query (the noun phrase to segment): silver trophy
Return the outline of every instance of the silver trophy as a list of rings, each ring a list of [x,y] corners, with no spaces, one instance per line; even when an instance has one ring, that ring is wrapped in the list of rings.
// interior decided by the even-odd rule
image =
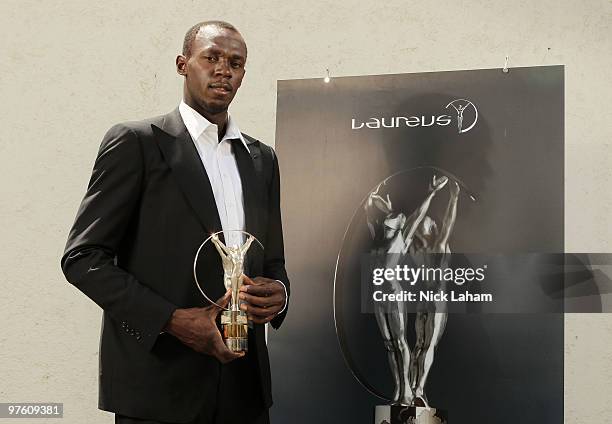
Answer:
[[[240,310],[240,301],[238,297],[240,289],[243,283],[245,257],[254,240],[263,248],[260,242],[252,235],[244,231],[236,230],[215,232],[201,244],[194,259],[193,271],[194,279],[199,290],[207,300],[222,309],[221,322],[225,343],[230,350],[236,352],[246,352],[248,348],[248,321],[246,312]],[[202,288],[197,277],[196,266],[199,255],[203,247],[209,242],[213,244],[221,257],[224,274],[224,287],[232,292],[228,307],[223,308],[211,299]],[[220,237],[222,233],[225,239],[225,244]]]

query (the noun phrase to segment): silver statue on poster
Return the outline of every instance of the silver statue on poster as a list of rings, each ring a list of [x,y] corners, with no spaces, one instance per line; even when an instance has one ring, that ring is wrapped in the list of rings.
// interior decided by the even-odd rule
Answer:
[[[447,267],[451,251],[449,241],[456,220],[458,199],[460,190],[459,184],[445,176],[438,177],[434,175],[429,185],[427,195],[413,212],[408,215],[396,209],[389,195],[382,195],[385,182],[381,183],[368,197],[364,206],[368,226],[372,239],[378,241],[374,253],[379,257],[385,258],[385,268],[393,268],[409,260],[414,266],[438,267],[443,268]],[[375,316],[386,348],[389,364],[394,381],[393,405],[431,409],[424,390],[434,358],[436,348],[444,332],[447,319],[446,305],[442,303],[429,303],[417,305],[414,329],[416,333],[416,342],[413,348],[409,346],[407,337],[408,327],[408,313],[403,302],[395,302],[391,305],[375,304]],[[449,197],[444,215],[440,226],[428,213],[432,200],[442,192],[448,186]],[[444,290],[444,281],[424,281],[428,290]],[[392,292],[399,293],[403,290],[399,282],[390,280]]]

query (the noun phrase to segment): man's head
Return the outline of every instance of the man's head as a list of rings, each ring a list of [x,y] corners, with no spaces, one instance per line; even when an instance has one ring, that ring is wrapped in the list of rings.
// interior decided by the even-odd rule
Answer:
[[[188,30],[184,38],[183,51],[176,59],[177,72],[185,77],[184,88],[184,99],[187,104],[209,119],[221,116],[225,117],[226,112],[238,89],[244,76],[247,53],[246,44],[237,29],[229,23],[220,21],[206,21],[197,24]]]

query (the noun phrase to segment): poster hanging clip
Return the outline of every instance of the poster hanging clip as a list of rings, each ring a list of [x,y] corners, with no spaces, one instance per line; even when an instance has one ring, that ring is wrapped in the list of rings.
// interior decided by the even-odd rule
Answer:
[[[507,55],[506,54],[505,59],[504,66],[502,70],[503,73],[508,73],[509,71],[508,64],[509,56]]]
[[[328,67],[326,70],[326,76],[324,77],[324,81],[325,83],[329,83],[331,79],[330,77],[330,73]]]

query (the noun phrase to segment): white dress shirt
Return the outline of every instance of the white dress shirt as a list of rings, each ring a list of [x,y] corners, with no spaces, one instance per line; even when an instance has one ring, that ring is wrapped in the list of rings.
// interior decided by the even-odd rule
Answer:
[[[226,245],[236,247],[242,244],[245,239],[241,233],[237,233],[231,230],[245,231],[245,224],[244,205],[242,187],[240,176],[231,144],[232,140],[240,140],[248,151],[248,147],[235,121],[229,116],[225,134],[220,142],[218,138],[218,126],[209,121],[181,100],[179,107],[179,112],[188,131],[195,145],[210,181],[220,220],[225,239]]]
[[[248,147],[236,122],[229,114],[225,134],[220,142],[218,138],[218,126],[212,123],[181,100],[179,107],[180,115],[195,145],[210,182],[227,246],[235,247],[243,244],[245,240],[244,235],[231,230],[245,231],[245,224],[244,203],[241,179],[231,145],[232,140],[239,140],[249,152]],[[279,280],[285,290],[285,304],[280,313],[287,307],[287,291],[284,283]]]

